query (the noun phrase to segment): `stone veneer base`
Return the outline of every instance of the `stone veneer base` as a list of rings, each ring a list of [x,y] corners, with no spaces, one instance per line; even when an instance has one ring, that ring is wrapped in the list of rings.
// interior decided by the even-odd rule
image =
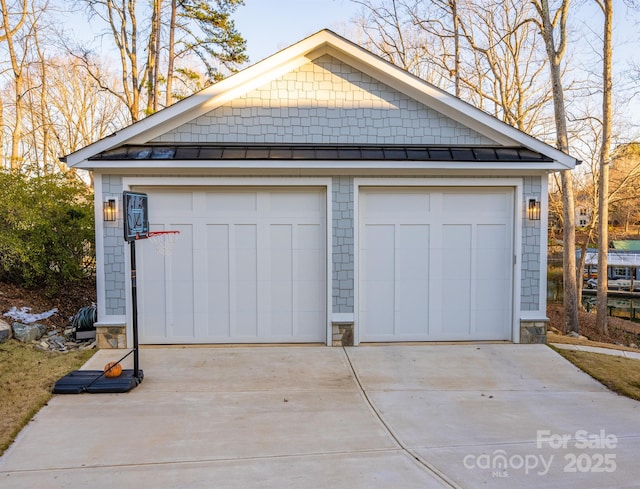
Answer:
[[[521,320],[520,325],[520,344],[545,344],[547,341],[547,326],[548,320],[541,320],[529,321]]]
[[[109,325],[109,326],[98,326],[96,328],[96,344],[98,349],[123,349],[127,347],[126,336],[126,328],[124,325],[120,326]]]

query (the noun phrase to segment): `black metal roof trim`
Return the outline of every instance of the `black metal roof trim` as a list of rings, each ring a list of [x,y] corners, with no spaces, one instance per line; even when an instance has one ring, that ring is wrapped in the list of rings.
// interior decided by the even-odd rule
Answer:
[[[231,145],[217,144],[193,145],[173,145],[125,145],[96,154],[91,160],[252,160],[394,160],[417,161],[459,161],[512,162],[516,161],[531,162],[551,162],[551,158],[529,149],[517,147],[461,146],[434,146],[344,145]]]

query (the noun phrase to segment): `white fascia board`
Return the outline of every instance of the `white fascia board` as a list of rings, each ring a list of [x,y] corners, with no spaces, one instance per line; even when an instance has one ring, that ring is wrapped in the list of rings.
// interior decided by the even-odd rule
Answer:
[[[179,161],[171,160],[111,160],[85,161],[75,167],[90,170],[105,170],[120,169],[133,170],[172,169],[178,171],[182,169],[336,169],[426,169],[459,170],[532,171],[556,171],[566,169],[556,162],[496,162],[474,161],[434,161],[360,160],[183,160]]]

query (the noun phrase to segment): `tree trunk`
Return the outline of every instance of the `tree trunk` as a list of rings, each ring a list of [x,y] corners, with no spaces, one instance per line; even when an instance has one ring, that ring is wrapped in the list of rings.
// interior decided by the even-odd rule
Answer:
[[[146,114],[150,115],[158,110],[158,86],[159,62],[161,35],[160,31],[161,19],[161,0],[153,0],[152,4],[151,29],[148,42],[147,50],[148,54],[147,59],[147,101]]]
[[[175,59],[175,33],[177,9],[176,0],[171,0],[171,8],[169,32],[168,55],[168,59],[167,74],[165,106],[168,107],[173,103],[172,85]]]
[[[162,7],[162,0],[156,0],[157,8],[156,28],[155,51],[154,73],[153,108],[154,113],[158,111],[160,106],[159,99],[160,60],[161,47],[162,43],[161,17]]]
[[[23,66],[19,62],[18,55],[15,49],[14,41],[13,37],[25,22],[27,15],[27,0],[23,1],[20,19],[16,26],[12,28],[9,23],[10,13],[8,9],[6,0],[0,0],[4,35],[0,36],[0,40],[6,41],[10,64],[13,77],[14,86],[15,120],[11,135],[11,139],[10,162],[9,166],[12,171],[20,171],[22,168],[22,159],[20,153],[20,143],[22,139],[23,129],[23,98],[24,94],[23,85],[23,74],[22,70]]]
[[[579,322],[578,318],[579,304],[579,300],[577,282],[577,277],[580,272],[577,268],[576,264],[575,241],[575,217],[572,174],[570,170],[564,170],[561,174],[563,201],[563,214],[564,218],[563,237],[563,286],[564,290],[563,295],[563,302],[565,313],[565,331],[579,333]]]
[[[451,11],[453,24],[454,46],[454,72],[455,96],[459,98],[461,94],[461,84],[460,61],[460,28],[459,24],[460,20],[458,15],[457,6],[457,0],[449,0]]]
[[[566,48],[566,22],[570,0],[563,0],[558,10],[552,19],[549,8],[548,0],[535,0],[534,4],[540,17],[539,28],[544,41],[549,63],[553,99],[556,130],[557,148],[568,154],[569,147],[568,140],[567,121],[561,75],[561,64]],[[577,276],[579,272],[576,267],[575,226],[575,214],[572,175],[570,170],[563,170],[561,175],[563,210],[563,299],[565,314],[565,332],[579,332],[578,307],[579,301],[577,283]],[[554,31],[557,26],[559,30],[560,39],[557,47]]]
[[[598,2],[604,13],[603,67],[603,98],[602,139],[600,159],[599,204],[599,229],[598,252],[598,277],[596,325],[599,332],[608,335],[607,314],[607,294],[608,284],[606,279],[608,265],[607,261],[608,243],[608,217],[609,175],[611,140],[612,98],[612,29],[613,9],[612,0],[602,0],[602,3]]]

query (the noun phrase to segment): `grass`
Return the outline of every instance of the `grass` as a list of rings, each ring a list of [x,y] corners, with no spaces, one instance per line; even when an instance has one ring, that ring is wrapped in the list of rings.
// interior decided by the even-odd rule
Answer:
[[[7,449],[19,432],[44,405],[50,400],[54,383],[60,378],[84,364],[95,352],[95,350],[77,351],[65,353],[43,352],[14,340],[10,340],[0,345],[0,421],[0,456]]]
[[[569,350],[558,349],[554,348],[559,354],[611,390],[621,395],[640,401],[640,360],[633,359],[597,353]]]

